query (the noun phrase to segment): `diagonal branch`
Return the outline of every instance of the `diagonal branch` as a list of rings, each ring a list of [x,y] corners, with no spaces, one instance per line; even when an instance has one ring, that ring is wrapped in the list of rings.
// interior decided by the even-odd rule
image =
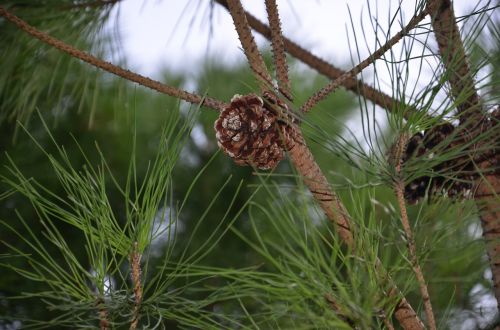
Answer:
[[[431,6],[435,1],[430,1],[428,5],[418,14],[413,17],[405,27],[372,54],[352,69],[329,83],[309,98],[301,108],[302,112],[307,112],[319,102],[326,98],[328,95],[340,86],[347,80],[354,77],[376,60],[380,58],[384,53],[390,49],[421,22],[427,15],[430,12]]]
[[[284,47],[288,53],[330,79],[336,79],[346,72],[335,67],[324,60],[313,54],[296,43],[283,36]],[[351,91],[360,95],[390,112],[396,105],[401,104],[401,102],[361,81],[351,77],[342,82],[342,86]],[[256,31],[268,39],[271,39],[271,28],[265,24],[250,13],[245,12],[249,25]],[[406,110],[405,115],[407,116],[417,111],[415,108],[405,105]],[[226,0],[214,0],[227,9],[228,8]]]
[[[240,41],[251,68],[255,74],[257,79],[258,79],[261,90],[263,92],[269,89],[273,86],[272,79],[267,69],[263,58],[258,49],[248,24],[244,9],[240,1],[241,0],[228,0],[227,2],[229,10],[233,20],[234,25],[237,31]]]
[[[164,84],[160,82],[127,70],[108,62],[102,60],[94,56],[73,47],[37,29],[11,13],[0,6],[0,14],[19,28],[39,40],[72,56],[99,68],[128,80],[157,91],[186,101],[195,104],[200,104],[219,111],[227,105],[223,102],[209,97],[204,97],[170,86]]]
[[[288,150],[289,156],[294,166],[303,178],[304,182],[311,192],[328,218],[336,228],[342,241],[354,252],[356,251],[356,244],[353,233],[353,226],[344,205],[336,193],[332,190],[330,185],[306,144],[300,129],[296,127],[295,144]],[[395,308],[394,315],[399,322],[403,329],[412,330],[423,330],[424,326],[408,301],[404,298],[394,282],[382,265],[382,263],[377,259],[376,266],[376,270],[379,275],[386,280],[390,288],[386,295],[392,298],[396,298],[398,302]]]
[[[278,88],[283,95],[290,100],[294,99],[291,94],[291,87],[288,75],[288,70],[281,26],[276,0],[265,0],[266,8],[268,14],[268,18],[271,30],[271,38],[272,48],[276,72],[276,76],[278,81]]]
[[[450,0],[441,0],[433,15],[432,23],[440,54],[448,75],[452,95],[458,102],[457,108],[461,126],[470,129],[475,128],[480,125],[483,117],[480,99],[475,87],[474,81],[469,67],[467,57],[456,21],[452,5]],[[500,174],[489,174],[481,177],[477,183],[476,201],[480,210],[481,225],[492,272],[494,292],[497,302],[497,306],[500,312],[500,211],[499,206],[500,178]]]

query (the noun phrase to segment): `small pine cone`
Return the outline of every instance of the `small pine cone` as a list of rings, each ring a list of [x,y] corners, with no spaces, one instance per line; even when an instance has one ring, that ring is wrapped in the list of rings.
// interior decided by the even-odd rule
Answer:
[[[287,111],[286,106],[269,92],[264,94],[266,102],[260,97],[254,94],[244,95],[236,95],[231,99],[231,103],[220,114],[214,125],[217,142],[220,148],[239,165],[249,165],[264,170],[275,168],[284,157],[284,148],[290,148],[292,127],[280,121],[272,105],[277,105]]]

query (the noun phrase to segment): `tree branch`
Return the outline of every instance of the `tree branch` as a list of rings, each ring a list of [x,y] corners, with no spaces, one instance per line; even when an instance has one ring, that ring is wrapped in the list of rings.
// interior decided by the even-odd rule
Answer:
[[[255,75],[258,79],[260,88],[262,92],[272,88],[273,84],[272,79],[261,55],[258,49],[248,24],[245,13],[240,0],[228,0],[227,2],[229,11],[232,17],[234,25],[237,31],[238,36],[250,66]]]
[[[143,296],[141,279],[142,275],[141,266],[141,255],[138,250],[138,243],[134,242],[133,250],[130,255],[131,279],[132,279],[134,295],[134,305],[130,330],[136,330],[138,324],[140,316],[140,308],[142,301]]]
[[[472,123],[468,120],[473,116],[477,119],[482,117],[481,110],[480,99],[475,89],[474,81],[470,71],[467,57],[464,48],[453,10],[452,5],[450,0],[439,0],[435,10],[433,12],[432,24],[441,57],[446,70],[451,88],[451,94],[457,100],[463,100],[457,106],[461,125],[467,122]]]
[[[372,54],[352,69],[329,83],[309,98],[301,108],[302,112],[307,112],[319,102],[326,98],[329,94],[342,85],[345,81],[354,77],[380,57],[397,43],[423,20],[427,15],[431,6],[427,5],[421,12],[413,17],[405,27]]]
[[[122,68],[111,63],[102,60],[94,56],[73,47],[45,33],[38,30],[21,19],[0,6],[0,14],[19,28],[27,33],[45,43],[87,63],[128,80],[157,91],[186,101],[195,104],[200,104],[219,111],[224,108],[226,104],[218,100],[208,97],[203,97],[162,83]]]
[[[401,133],[394,147],[394,161],[396,172],[396,181],[394,182],[394,186],[401,214],[401,221],[406,237],[410,257],[410,261],[418,282],[423,301],[428,324],[431,330],[436,330],[436,324],[429,293],[423,273],[418,261],[415,243],[407,212],[405,200],[404,196],[405,186],[404,180],[401,176],[401,168],[402,156],[406,147],[409,137],[406,133]]]
[[[477,126],[481,123],[484,116],[479,98],[469,66],[467,57],[456,21],[451,0],[440,0],[435,10],[432,14],[432,24],[441,57],[447,73],[452,95],[458,103],[457,108],[461,126],[474,137]],[[481,223],[482,228],[493,277],[493,285],[498,308],[500,312],[500,216],[498,192],[500,192],[500,175],[496,174],[485,175],[478,180],[475,198],[479,206]]]
[[[96,305],[98,309],[99,322],[99,326],[100,330],[106,330],[110,329],[109,315],[108,311],[105,306],[104,301],[102,297],[98,297],[96,303]]]
[[[413,107],[401,103],[401,102],[361,81],[351,77],[342,82],[342,86],[351,91],[360,95],[388,111],[392,111],[399,103],[406,108],[405,119],[418,110]],[[284,46],[288,53],[330,79],[334,80],[345,74],[345,71],[335,67],[317,56],[311,53],[286,37],[283,37]],[[248,12],[245,12],[249,25],[256,31],[271,41],[271,29],[264,23]],[[227,5],[226,0],[215,0],[221,5],[227,9]]]
[[[288,75],[288,68],[284,46],[281,25],[276,0],[265,0],[266,8],[268,15],[268,19],[270,24],[271,32],[272,49],[276,71],[276,75],[278,82],[278,86],[280,91],[287,99],[292,100],[293,98],[291,94],[291,87]]]
[[[306,144],[299,128],[296,128],[295,144],[288,151],[291,160],[294,166],[304,179],[304,182],[320,205],[327,217],[333,224],[339,233],[340,237],[347,246],[355,253],[356,249],[351,222],[348,213],[338,195],[334,192]],[[424,326],[410,304],[403,296],[390,276],[389,276],[379,260],[377,259],[376,266],[376,270],[389,284],[390,289],[387,295],[388,297],[397,298],[398,302],[395,308],[394,315],[404,330],[423,330]]]

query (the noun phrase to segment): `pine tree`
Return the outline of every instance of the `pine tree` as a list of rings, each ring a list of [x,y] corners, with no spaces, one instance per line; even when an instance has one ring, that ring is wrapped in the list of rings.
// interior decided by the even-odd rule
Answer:
[[[194,93],[183,90],[183,78],[166,73],[164,83],[125,69],[126,63],[115,55],[119,40],[102,30],[118,0],[77,1],[49,0],[38,3],[11,0],[0,6],[1,54],[0,86],[2,157],[0,204],[3,279],[0,286],[3,328],[223,328],[433,329],[456,328],[494,328],[498,326],[498,303],[488,311],[476,311],[477,298],[491,296],[500,302],[499,207],[500,114],[497,71],[499,53],[498,6],[488,1],[481,2],[465,17],[455,17],[451,0],[418,0],[408,20],[399,11],[388,16],[388,33],[375,34],[375,46],[365,60],[359,57],[359,45],[374,41],[354,39],[356,65],[344,72],[282,35],[279,9],[275,0],[265,0],[268,23],[263,23],[246,11],[239,0],[206,1],[205,6],[223,6],[232,19],[248,63],[243,67],[229,70],[217,65],[205,68]],[[376,63],[384,63],[392,88],[391,95],[381,92],[381,73],[376,70],[371,84],[363,80],[363,71]],[[411,85],[410,66],[433,69],[427,85]],[[358,138],[344,122],[354,110],[359,116],[364,137]],[[265,54],[256,46],[252,29],[270,40],[272,56]],[[294,62],[310,66],[309,79],[299,79]],[[198,131],[210,136],[203,146],[193,137]],[[371,23],[377,33],[381,17],[374,16]],[[380,127],[380,118],[387,120],[387,127]],[[394,46],[403,44],[401,53]]]

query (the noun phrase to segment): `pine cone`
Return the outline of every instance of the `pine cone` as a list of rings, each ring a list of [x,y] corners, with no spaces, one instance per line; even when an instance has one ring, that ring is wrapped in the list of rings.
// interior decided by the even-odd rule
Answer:
[[[484,116],[476,126],[476,131],[472,132],[456,128],[451,123],[445,123],[432,128],[424,132],[415,134],[409,141],[404,155],[402,159],[403,163],[414,157],[425,157],[432,158],[435,152],[446,152],[465,143],[473,136],[490,132],[489,137],[477,144],[470,144],[462,155],[435,165],[432,169],[437,175],[432,177],[424,176],[417,178],[405,186],[405,197],[410,204],[414,204],[428,193],[430,197],[434,195],[443,195],[452,198],[471,196],[474,183],[482,174],[478,172],[477,167],[483,169],[483,174],[499,172],[500,154],[500,134],[495,133],[500,129],[500,112],[498,108],[491,113]],[[453,139],[446,144],[442,143],[453,134]]]
[[[284,148],[290,148],[293,144],[292,134],[293,130],[288,124],[280,120],[281,115],[276,113],[277,107],[287,114],[287,108],[285,104],[277,99],[272,93],[266,92],[263,96],[266,102],[260,97],[255,94],[243,95],[236,95],[231,99],[231,103],[220,114],[214,126],[219,147],[239,165],[249,165],[264,170],[275,168],[284,157]]]

